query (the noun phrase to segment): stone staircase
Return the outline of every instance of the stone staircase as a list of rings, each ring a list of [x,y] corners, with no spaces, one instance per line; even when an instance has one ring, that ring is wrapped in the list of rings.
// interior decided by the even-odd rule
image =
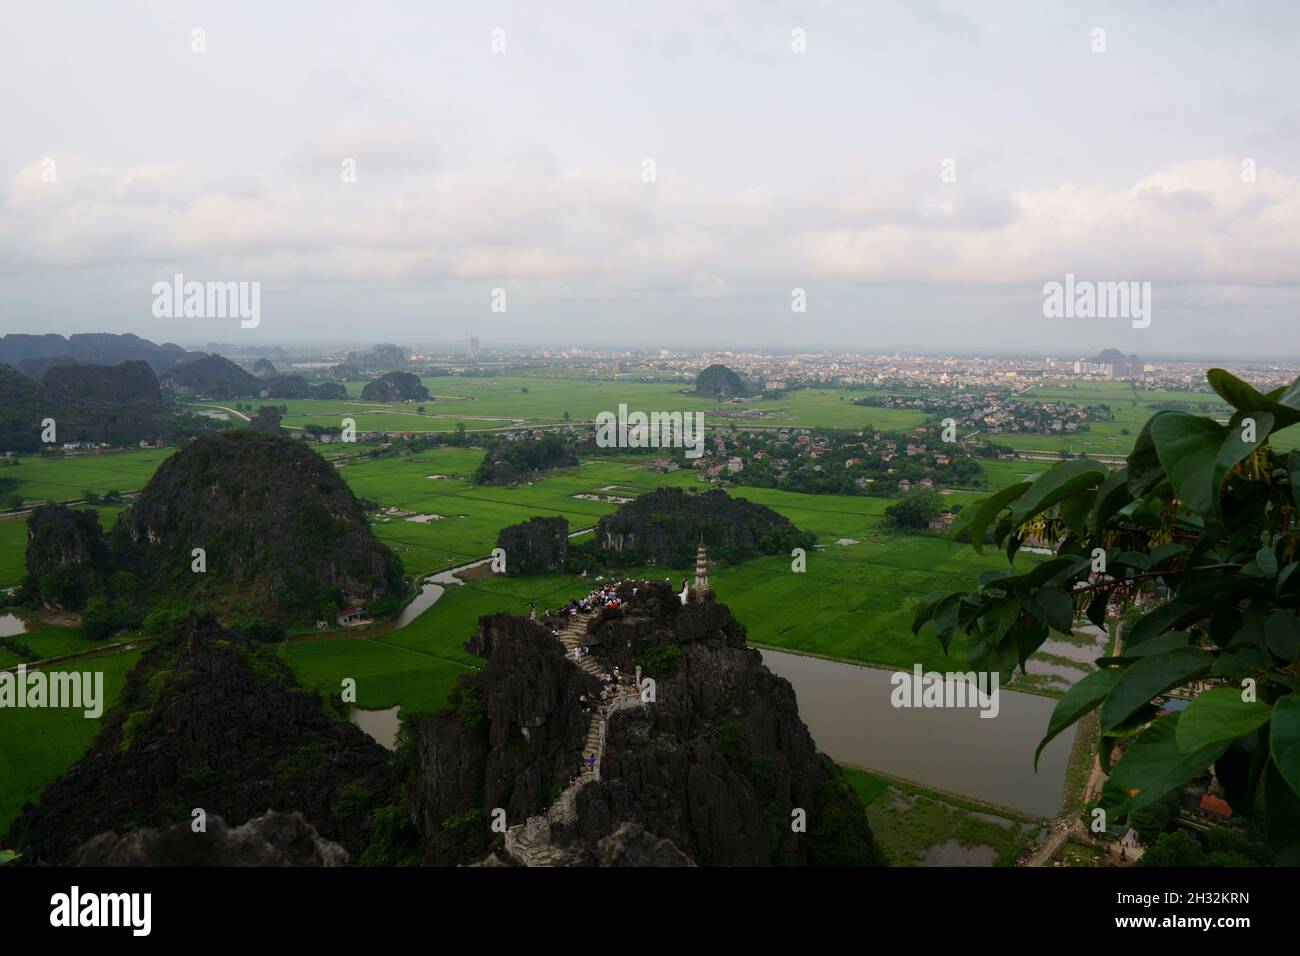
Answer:
[[[579,862],[575,854],[551,843],[551,826],[572,823],[576,818],[576,801],[579,790],[590,782],[599,780],[608,719],[615,711],[640,703],[639,693],[620,693],[605,703],[594,699],[588,730],[584,743],[582,765],[578,776],[545,813],[529,817],[524,823],[509,828],[505,834],[505,851],[518,862],[526,866],[562,866]],[[596,679],[606,675],[604,668],[590,655],[581,654],[575,658],[574,649],[584,646],[586,635],[586,619],[574,616],[568,619],[558,633],[568,661]],[[594,765],[588,758],[595,755]]]

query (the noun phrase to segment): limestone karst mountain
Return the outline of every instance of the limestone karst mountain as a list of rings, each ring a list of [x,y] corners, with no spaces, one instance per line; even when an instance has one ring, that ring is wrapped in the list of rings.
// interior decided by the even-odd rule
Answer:
[[[696,494],[677,488],[660,488],[621,506],[615,513],[600,518],[592,545],[602,562],[628,565],[642,563],[681,568],[691,566],[701,537],[714,557],[731,562],[765,554],[788,553],[794,547],[812,547],[813,537],[794,526],[786,517],[767,507],[718,489]]]
[[[118,566],[135,574],[146,587],[212,610],[228,618],[242,614],[302,621],[317,620],[324,604],[381,604],[398,600],[403,588],[403,570],[399,558],[375,537],[361,504],[333,467],[300,441],[250,429],[232,429],[197,439],[164,461],[115,527],[111,543]],[[198,574],[193,570],[194,549],[203,548],[206,570]]]
[[[389,754],[354,725],[327,707],[318,691],[302,688],[271,648],[257,646],[240,633],[223,629],[212,617],[192,614],[146,651],[130,674],[117,706],[107,714],[88,752],[15,819],[4,844],[21,850],[23,864],[64,863],[92,838],[142,827],[167,828],[182,821],[188,828],[193,808],[201,808],[234,827],[272,811],[302,814],[323,838],[340,844],[355,859],[370,845],[374,810],[397,802],[396,779]]]
[[[683,605],[666,583],[645,581],[620,585],[621,608],[540,623],[503,613],[483,617],[467,649],[488,661],[482,672],[460,678],[448,709],[415,724],[415,760],[407,798],[426,841],[425,862],[434,864],[594,865],[639,859],[659,865],[862,865],[879,861],[864,809],[837,766],[819,751],[801,720],[791,684],[769,672],[726,606],[705,600]],[[625,686],[602,703],[599,675],[617,669],[625,676],[641,671],[656,681],[652,704]],[[494,837],[487,823],[500,808],[509,827],[503,837]],[[792,826],[798,810],[806,814],[806,833]],[[590,653],[575,658],[571,648],[585,646]]]

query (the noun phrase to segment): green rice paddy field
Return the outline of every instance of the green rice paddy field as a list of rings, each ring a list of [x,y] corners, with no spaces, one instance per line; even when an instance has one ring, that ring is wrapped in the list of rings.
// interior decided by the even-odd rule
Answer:
[[[772,507],[818,537],[803,574],[794,573],[785,555],[714,569],[714,589],[746,626],[752,641],[792,650],[894,666],[961,664],[960,642],[947,660],[932,637],[913,638],[908,627],[915,600],[928,591],[967,585],[984,569],[1006,565],[995,553],[984,557],[937,537],[890,534],[880,526],[888,499],[803,495],[771,489],[735,488],[732,493]],[[375,515],[375,532],[401,555],[409,573],[425,574],[480,558],[490,552],[500,528],[536,515],[563,515],[576,531],[618,507],[605,497],[632,497],[662,485],[702,487],[691,470],[662,476],[645,467],[643,459],[614,456],[593,460],[518,489],[481,488],[467,480],[482,456],[477,450],[448,449],[382,460],[341,459],[340,473],[358,495],[410,514]],[[332,695],[346,676],[357,680],[360,707],[401,707],[405,715],[438,708],[457,676],[482,664],[462,649],[481,614],[557,605],[590,589],[590,583],[561,574],[519,579],[496,577],[451,587],[435,606],[403,630],[376,637],[297,641],[282,645],[280,652],[304,682]],[[588,419],[625,401],[631,408],[716,408],[713,403],[679,394],[677,386],[532,378],[470,379],[426,379],[436,398],[419,417],[409,405],[373,412],[379,418],[454,428],[457,420],[479,429],[491,420],[507,426],[520,414],[536,422]],[[98,724],[67,712],[6,710],[0,717],[0,834],[20,808],[86,750]],[[24,458],[9,474],[21,472],[18,493],[27,499],[72,500],[85,491],[138,490],[171,449],[65,459]],[[829,389],[800,392],[772,406],[783,419],[736,424],[900,427],[924,420],[922,413],[887,410],[901,418],[882,420],[882,410],[848,405],[850,394]],[[22,519],[0,519],[0,586],[16,583],[22,576],[25,529]],[[356,417],[359,429],[389,427],[368,423],[352,402],[291,402],[287,423],[333,423],[327,415]],[[20,638],[42,657],[79,652],[89,645],[76,629],[45,628]],[[139,651],[89,658],[77,666],[104,672],[112,700]],[[1033,475],[1051,462],[999,461],[985,464],[992,488]],[[1038,392],[1046,400],[1108,401],[1118,416],[1125,407],[1108,383],[1090,383],[1088,392]],[[1134,434],[1157,401],[1215,402],[1213,395],[1141,395],[1131,412]],[[959,490],[948,500],[967,503],[980,493]],[[101,521],[108,528],[119,509],[103,507]],[[926,838],[900,832],[900,847]],[[344,452],[337,446],[317,446],[329,458]],[[1109,434],[1093,433],[1084,440],[1111,443]],[[642,569],[645,576],[664,576],[664,569]],[[1011,850],[1000,844],[999,859]]]

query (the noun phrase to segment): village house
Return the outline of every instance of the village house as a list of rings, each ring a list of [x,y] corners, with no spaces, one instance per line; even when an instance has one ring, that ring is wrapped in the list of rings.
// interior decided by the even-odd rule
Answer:
[[[363,608],[359,606],[353,606],[344,609],[339,612],[336,619],[339,626],[346,627],[356,626],[365,620]]]

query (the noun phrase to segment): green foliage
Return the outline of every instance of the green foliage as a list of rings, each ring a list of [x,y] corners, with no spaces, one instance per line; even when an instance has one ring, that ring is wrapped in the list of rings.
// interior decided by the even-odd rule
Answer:
[[[1178,813],[1180,801],[1177,794],[1171,793],[1164,798],[1133,812],[1128,820],[1136,830],[1142,843],[1149,846],[1155,842]]]
[[[249,639],[255,643],[261,644],[280,643],[286,640],[289,632],[283,622],[277,621],[255,621],[245,626],[245,632]]]
[[[371,842],[359,859],[359,865],[373,867],[414,866],[419,864],[418,848],[419,834],[411,822],[409,813],[404,805],[391,805],[378,808],[371,814]]]
[[[367,787],[360,781],[352,781],[342,787],[334,794],[331,804],[331,815],[338,824],[345,825],[349,819],[358,814],[371,814],[377,793]]]
[[[719,735],[719,750],[728,763],[739,764],[744,758],[747,752],[747,748],[742,730],[738,721],[732,719],[727,721],[722,725]]]
[[[675,644],[653,646],[643,655],[634,662],[641,667],[643,675],[648,676],[658,681],[666,680],[675,676],[680,668],[682,655],[680,646]]]
[[[1067,630],[1080,612],[1101,627],[1109,610],[1144,596],[1156,598],[1123,630],[1123,649],[1067,693],[1054,712],[1043,744],[1094,709],[1099,709],[1103,762],[1124,749],[1103,789],[1101,805],[1113,816],[1133,815],[1181,789],[1193,776],[1213,765],[1235,811],[1249,816],[1262,786],[1267,796],[1268,839],[1278,864],[1300,864],[1300,577],[1300,453],[1277,451],[1270,439],[1300,421],[1300,381],[1265,395],[1221,369],[1207,374],[1211,387],[1236,410],[1227,424],[1177,410],[1160,410],[1145,424],[1125,465],[1115,471],[1083,458],[1062,463],[964,510],[952,533],[970,532],[978,551],[986,526],[1014,567],[982,575],[974,592],[928,594],[914,615],[913,632],[929,629],[944,646],[964,633],[969,664],[1010,678],[1042,644],[1051,629]],[[1165,694],[1199,680],[1217,684],[1184,711],[1155,719]],[[1020,545],[1030,538],[1055,546],[1055,557],[1017,575],[1013,562]],[[1178,856],[1182,849],[1167,840],[1158,854]]]
[[[808,863],[814,866],[859,866],[882,862],[872,840],[865,809],[854,788],[837,765],[823,755],[820,759],[829,779],[817,785],[815,804],[810,816],[807,838]]]
[[[6,865],[18,859],[19,855],[13,851],[9,850],[0,850],[0,866]]]
[[[906,530],[925,530],[932,519],[944,509],[944,502],[942,496],[932,489],[923,487],[908,491],[894,504],[885,509],[885,526]]]
[[[466,677],[457,681],[448,695],[448,705],[454,711],[458,724],[467,730],[478,733],[487,730],[487,716],[477,681]]]
[[[1184,830],[1180,829],[1170,833],[1161,833],[1152,846],[1147,848],[1137,866],[1154,868],[1173,867],[1199,867],[1205,865],[1205,857],[1198,842]]]

